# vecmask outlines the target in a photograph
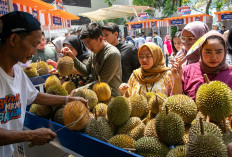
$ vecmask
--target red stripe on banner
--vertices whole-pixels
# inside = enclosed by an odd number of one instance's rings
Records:
[[[221,21],[221,14],[218,14],[218,21]]]
[[[148,28],[150,28],[150,23],[148,21],[147,26],[148,24]]]
[[[171,20],[168,20],[169,24],[170,27],[171,25]]]
[[[40,15],[39,10],[35,10],[37,11],[38,20],[40,23]]]
[[[51,14],[50,13],[51,25],[53,25],[53,15]]]
[[[24,11],[23,5],[20,4],[20,11]]]
[[[186,18],[186,24],[188,24],[188,18]]]
[[[200,21],[204,22],[203,21],[203,16],[200,16]]]
[[[26,12],[29,13],[30,13],[29,7],[27,5],[26,7]]]
[[[191,17],[191,22],[193,22],[193,17]]]

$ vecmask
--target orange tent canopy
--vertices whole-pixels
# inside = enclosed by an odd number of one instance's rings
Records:
[[[163,21],[165,20],[154,19],[152,20],[141,21],[133,22],[129,22],[125,24],[136,24],[143,23],[152,22],[159,21]]]
[[[214,14],[223,14],[232,13],[232,10],[226,10],[228,11],[224,11],[214,12]]]
[[[54,6],[45,2],[44,2],[40,0],[13,0],[13,3],[16,3],[20,4],[33,8],[37,9],[42,10],[54,9]]]
[[[46,11],[42,11],[42,13],[48,13],[59,16],[60,17],[62,17],[69,20],[77,20],[81,18],[77,16],[62,10],[48,10]]]
[[[204,16],[211,16],[207,14],[196,14],[194,15],[180,16],[167,18],[164,18],[164,20],[168,20],[179,19],[191,17],[195,17]]]

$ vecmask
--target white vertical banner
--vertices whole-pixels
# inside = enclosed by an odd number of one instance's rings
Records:
[[[26,12],[27,12],[26,6],[23,5],[23,11]]]
[[[206,16],[203,16],[203,22],[206,23],[207,23],[207,21]]]
[[[32,9],[33,8],[29,7],[29,13],[32,14]]]
[[[42,14],[40,10],[39,13],[40,22],[42,26],[45,25],[45,18],[43,12]]]

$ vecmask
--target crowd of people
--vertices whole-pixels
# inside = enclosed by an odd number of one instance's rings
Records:
[[[58,105],[77,100],[81,101],[87,105],[87,101],[80,97],[71,97],[77,90],[73,90],[70,96],[55,96],[48,94],[38,92],[19,66],[18,62],[27,66],[27,62],[36,62],[40,60],[50,63],[57,62],[60,57],[69,56],[74,60],[74,68],[73,72],[83,76],[87,76],[91,75],[92,80],[82,88],[92,88],[97,81],[99,75],[103,83],[104,82],[108,83],[112,90],[112,97],[121,96],[128,92],[127,96],[135,94],[139,94],[144,95],[148,92],[164,93],[168,96],[175,94],[186,94],[194,100],[195,98],[197,89],[205,82],[203,75],[207,74],[210,81],[215,80],[219,80],[225,83],[232,89],[232,68],[228,61],[232,51],[232,29],[226,32],[223,26],[220,30],[218,24],[213,24],[214,30],[210,31],[207,25],[202,22],[193,22],[186,25],[182,31],[178,31],[172,37],[168,34],[162,39],[156,31],[147,38],[140,33],[138,37],[132,36],[127,36],[124,41],[120,40],[119,35],[119,28],[117,24],[113,23],[107,23],[102,26],[96,22],[89,23],[84,27],[76,32],[67,33],[65,37],[54,37],[51,42],[46,44],[46,39],[44,34],[41,30],[40,23],[28,13],[16,11],[0,17],[0,88],[2,89],[0,93],[0,118],[1,122],[0,129],[0,156],[12,156],[13,148],[11,144],[25,141],[29,141],[36,145],[42,145],[54,139],[57,134],[46,128],[29,131],[22,131],[26,105],[33,103],[48,105]],[[3,114],[10,114],[14,110],[21,110],[19,115],[13,117],[1,118]],[[193,52],[188,53],[191,48],[203,35],[205,38]],[[12,110],[6,110],[12,102],[7,100],[13,95],[16,104]],[[51,72],[52,74],[57,72],[55,68]]]

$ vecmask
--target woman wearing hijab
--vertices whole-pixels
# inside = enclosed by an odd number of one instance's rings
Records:
[[[198,62],[200,58],[200,50],[198,49],[193,53],[192,54],[185,57],[188,51],[197,40],[209,31],[208,27],[205,23],[198,21],[194,21],[196,22],[192,22],[186,25],[182,31],[181,38],[181,42],[183,43],[183,47],[181,49],[177,54],[175,57],[176,62],[177,61],[181,61],[182,66],[183,66],[194,63]]]
[[[133,72],[129,79],[128,84],[124,83],[120,85],[119,89],[120,89],[122,95],[124,95],[128,89],[129,95],[137,94],[141,94],[145,96],[147,92],[159,92],[164,93],[169,96],[172,90],[173,85],[172,84],[172,76],[171,72],[169,68],[165,67],[165,62],[161,48],[154,43],[150,42],[143,44],[140,48],[138,52],[138,56],[141,67]]]
[[[63,47],[63,43],[66,38],[64,37],[59,37],[55,38],[53,41],[52,39],[52,44],[55,46],[56,50],[57,53],[61,53],[61,51]]]
[[[231,66],[228,65],[225,60],[227,52],[225,39],[223,35],[216,31],[210,31],[205,35],[206,39],[202,41],[200,48],[199,46],[200,52],[200,56],[201,58],[199,62],[183,67],[183,71],[182,72],[182,67],[178,64],[174,64],[173,67],[172,71],[174,79],[175,79],[173,91],[173,94],[182,94],[182,93],[189,96],[193,99],[195,99],[196,93],[200,85],[201,85],[205,82],[203,74],[207,74],[208,77],[210,81],[212,81],[217,80],[226,83],[232,90],[232,70]]]
[[[83,43],[77,35],[70,35],[67,37],[66,38],[63,43],[63,47],[68,47],[76,57],[76,58],[82,62],[88,61],[86,60],[89,58],[90,54],[87,50],[87,49]]]

